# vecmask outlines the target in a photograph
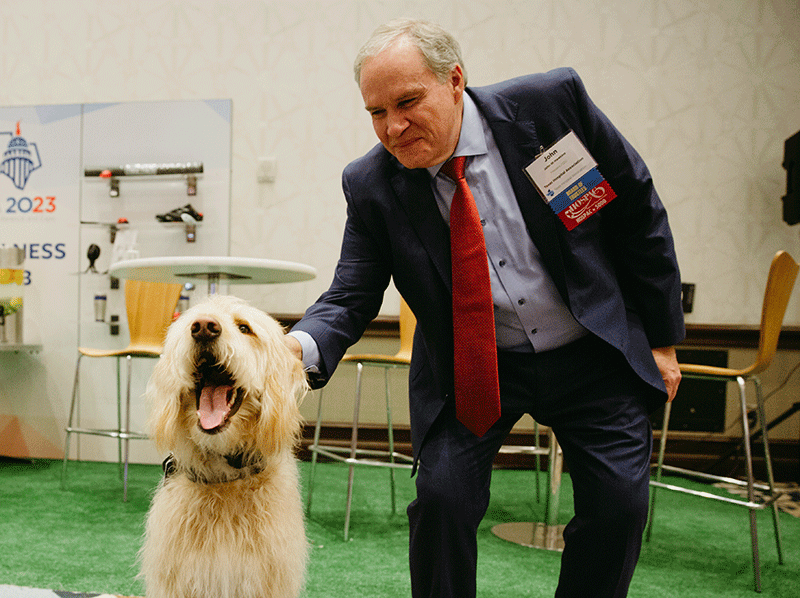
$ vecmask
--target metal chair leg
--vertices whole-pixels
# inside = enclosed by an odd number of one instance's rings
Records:
[[[70,452],[71,438],[73,434],[86,434],[113,438],[117,439],[118,449],[118,472],[123,485],[123,501],[127,502],[130,458],[130,441],[136,439],[147,439],[144,433],[131,431],[132,370],[133,355],[125,355],[127,362],[126,368],[127,372],[126,389],[124,403],[122,398],[121,361],[122,356],[117,356],[116,362],[117,376],[117,428],[104,429],[84,428],[80,426],[80,367],[84,353],[79,353],[75,371],[70,409],[66,430],[64,457],[62,466],[61,479],[62,490],[66,485],[67,468]],[[80,444],[77,448],[77,460],[80,460]]]
[[[384,367],[385,392],[389,451],[389,460],[391,464],[395,464],[395,456],[392,418],[391,403],[389,380],[389,367]],[[396,514],[396,492],[395,471],[394,467],[389,467],[391,499],[391,504],[392,514]]]
[[[734,381],[738,384],[742,426],[742,442],[745,458],[745,482],[735,478],[720,476],[663,464],[669,418],[670,404],[666,406],[655,479],[651,481],[651,495],[650,514],[645,537],[649,541],[653,527],[656,488],[662,488],[745,507],[749,510],[749,518],[755,592],[761,592],[762,588],[760,560],[757,527],[757,511],[768,507],[772,508],[779,563],[783,564],[782,547],[782,540],[780,535],[779,516],[775,502],[779,495],[775,488],[771,459],[768,443],[762,391],[760,381],[756,376],[750,376],[756,388],[756,425],[760,427],[763,442],[768,485],[756,484],[753,467],[752,440],[746,394],[746,380],[743,376],[727,377],[727,381]],[[670,471],[708,481],[723,482],[747,488],[747,499],[734,499],[660,482],[662,470]],[[756,488],[770,492],[769,500],[765,502],[756,502]],[[719,379],[709,374],[708,378]]]
[[[323,389],[319,389],[319,396],[316,422],[313,442],[310,447],[311,455],[311,463],[309,475],[307,500],[306,505],[306,515],[308,516],[311,511],[315,472],[318,455],[319,439],[321,430],[323,395]]]
[[[753,468],[747,405],[746,401],[745,380],[740,376],[736,379],[739,386],[745,456],[745,465],[746,469],[748,501],[752,503],[755,498]],[[756,515],[754,509],[749,509],[752,552],[754,575],[755,590],[761,593],[761,578]]]
[[[117,430],[120,431],[123,429],[123,419],[122,412],[123,410],[121,380],[121,357],[117,356],[115,359],[116,365],[117,399]],[[123,451],[122,439],[121,435],[117,437],[118,453],[118,473],[120,480],[124,482]]]
[[[538,452],[540,448],[539,427],[538,422],[534,420],[534,425],[533,429],[534,437],[534,449],[536,450],[535,459],[536,475],[535,480],[536,500],[538,504],[541,500],[541,484],[540,480],[541,466],[541,456]]]
[[[358,428],[360,405],[363,368],[363,363],[357,362],[357,371],[356,394],[354,405],[354,412],[351,437],[351,442],[350,459],[355,461],[357,457],[357,448]],[[347,541],[349,537],[349,527],[352,501],[354,474],[355,465],[352,461],[349,466],[347,493],[347,498],[344,529],[344,540]]]
[[[753,379],[756,389],[757,411],[761,432],[763,450],[764,450],[767,479],[771,497],[776,496],[775,483],[768,439],[768,429],[764,406],[763,395],[761,383],[759,378],[755,377]],[[773,501],[771,508],[778,559],[779,564],[783,564],[782,536],[781,535],[777,502]]]
[[[667,440],[669,422],[671,411],[671,403],[665,403],[660,442],[656,472],[656,482],[661,482],[662,474],[662,470]],[[649,517],[646,532],[645,540],[650,541],[651,537],[655,510],[656,494],[657,488],[650,486],[650,504]]]
[[[61,487],[65,490],[66,483],[67,465],[70,449],[70,442],[74,420],[74,417],[79,389],[79,375],[81,360],[83,355],[79,353],[76,365],[70,409],[66,431],[64,455],[61,477]]]
[[[306,503],[306,514],[310,514],[313,494],[316,463],[318,454],[348,464],[347,495],[344,526],[344,540],[348,542],[353,499],[355,470],[358,465],[381,466],[389,468],[391,491],[392,511],[396,513],[396,481],[394,469],[399,468],[411,469],[413,461],[411,457],[395,452],[391,403],[391,390],[388,370],[398,367],[394,364],[379,364],[352,359],[351,363],[356,363],[356,387],[349,447],[321,444],[322,400],[322,392],[320,392],[314,436],[310,449],[312,454],[308,493]],[[384,375],[388,437],[388,450],[381,449],[359,448],[358,439],[364,373],[365,367],[370,365],[384,367]]]
[[[545,511],[545,525],[552,528],[558,525],[558,519],[560,500],[560,489],[563,465],[563,456],[559,450],[557,439],[551,428],[549,434],[549,460],[548,467],[549,489],[546,502]]]
[[[129,458],[130,426],[131,390],[132,366],[132,356],[127,355],[127,382],[125,428],[120,428],[120,437],[123,438],[124,452],[123,483],[123,502],[127,502]]]

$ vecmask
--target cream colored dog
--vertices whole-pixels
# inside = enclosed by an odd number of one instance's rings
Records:
[[[148,598],[296,598],[302,590],[308,551],[298,481],[298,472],[293,450],[298,439],[301,422],[297,403],[307,388],[301,364],[284,345],[282,328],[272,318],[236,297],[214,296],[186,311],[168,330],[163,353],[147,386],[147,396],[151,406],[150,432],[158,448],[172,453],[165,463],[165,476],[155,494],[147,520],[145,539],[140,558]]]

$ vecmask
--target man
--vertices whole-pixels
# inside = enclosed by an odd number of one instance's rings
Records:
[[[684,337],[679,274],[666,214],[640,157],[589,99],[578,76],[568,68],[479,88],[468,88],[457,42],[437,26],[423,22],[398,20],[376,30],[356,59],[356,79],[381,144],[346,168],[342,179],[348,210],[342,250],[333,283],[287,337],[287,342],[305,362],[313,385],[320,386],[332,375],[340,358],[377,314],[390,277],[418,319],[409,382],[412,443],[417,461],[417,497],[409,507],[412,596],[472,598],[476,593],[477,528],[488,506],[492,460],[516,421],[526,412],[555,431],[572,476],[576,516],[565,529],[565,547],[556,597],[625,596],[639,553],[647,511],[651,435],[648,412],[675,395],[680,375],[672,346]],[[453,156],[466,156],[466,180],[481,218],[490,280],[495,350],[485,351],[499,374],[500,411],[490,417],[488,430],[468,427],[456,406],[453,303],[449,215],[457,185],[439,170]],[[569,231],[523,171],[558,141],[578,138],[617,197]],[[473,397],[477,411],[492,401]]]

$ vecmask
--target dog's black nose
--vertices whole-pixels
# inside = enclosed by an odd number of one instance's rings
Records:
[[[221,331],[221,327],[218,321],[210,317],[199,317],[191,324],[191,336],[197,341],[210,341],[215,339],[220,336]]]

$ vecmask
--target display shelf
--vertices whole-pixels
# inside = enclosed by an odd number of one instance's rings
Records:
[[[43,346],[39,344],[28,344],[6,343],[0,343],[0,352],[22,353],[35,354],[40,352]]]

